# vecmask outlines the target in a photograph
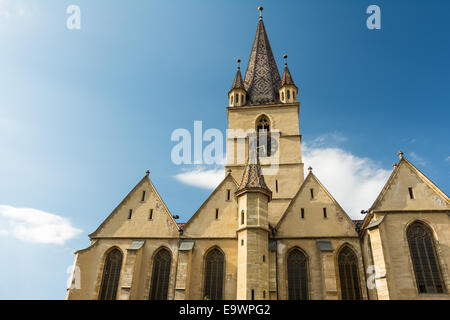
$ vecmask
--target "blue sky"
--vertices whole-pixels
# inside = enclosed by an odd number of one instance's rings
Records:
[[[223,175],[221,166],[177,166],[171,162],[171,133],[179,127],[192,131],[194,120],[203,120],[203,128],[226,129],[227,94],[235,73],[237,57],[241,59],[245,71],[258,19],[257,5],[264,5],[264,21],[278,66],[282,68],[282,55],[287,52],[290,71],[300,90],[300,129],[303,136],[304,163],[313,165],[315,172],[352,217],[359,219],[358,210],[369,207],[390,172],[399,150],[446,193],[450,190],[449,106],[450,102],[450,56],[448,16],[450,1],[358,1],[354,0],[328,1],[175,1],[73,0],[69,1],[33,0],[0,0],[0,254],[3,258],[0,267],[0,299],[64,299],[68,269],[73,261],[73,251],[89,246],[88,237],[149,169],[151,178],[172,213],[180,216],[180,222],[186,221],[209,195],[211,184]],[[381,30],[367,30],[365,9],[373,3],[381,7]],[[81,8],[81,30],[68,30],[66,8],[73,3]],[[353,200],[355,192],[361,194],[357,201]]]

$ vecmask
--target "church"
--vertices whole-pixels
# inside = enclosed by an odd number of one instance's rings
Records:
[[[227,155],[224,179],[186,223],[177,223],[147,173],[94,232],[89,235],[90,247],[75,252],[74,270],[65,299],[136,300],[308,300],[329,300],[450,299],[450,198],[400,153],[390,177],[362,220],[352,220],[317,177],[312,168],[305,168],[302,160],[298,90],[285,60],[281,77],[269,41],[260,9],[256,32],[244,78],[239,65],[228,96],[227,116],[229,133],[227,137]]]

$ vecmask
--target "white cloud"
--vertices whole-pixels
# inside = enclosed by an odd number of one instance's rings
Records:
[[[197,167],[193,169],[176,175],[175,178],[185,184],[190,185],[201,188],[208,189],[213,189],[224,179],[225,175],[224,168],[222,167],[211,169],[206,168],[202,167]]]
[[[445,157],[447,158],[444,160],[449,161],[450,161],[450,156],[447,156],[449,157]]]
[[[31,208],[20,208],[4,205],[0,205],[0,223],[4,229],[0,230],[0,235],[5,236],[12,236],[22,241],[27,242],[36,243],[57,244],[61,245],[73,238],[83,231],[73,227],[68,219],[54,214]]]
[[[368,209],[376,198],[389,177],[391,171],[383,169],[374,161],[368,158],[362,158],[354,155],[340,148],[310,148],[307,144],[303,144],[303,160],[305,168],[312,167],[314,173],[322,183],[344,209],[351,218],[356,219],[361,219],[364,217],[359,212],[363,209]]]

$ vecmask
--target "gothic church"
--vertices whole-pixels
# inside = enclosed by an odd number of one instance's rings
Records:
[[[175,221],[147,173],[90,237],[91,246],[76,252],[71,286],[67,291],[67,299],[143,299],[160,300],[183,299],[265,300],[276,299],[450,299],[450,199],[400,153],[390,177],[361,222],[352,220],[309,167],[306,177],[302,159],[298,91],[286,62],[281,78],[271,48],[261,14],[244,79],[238,69],[228,96],[228,128],[245,134],[227,137],[226,176],[192,217],[184,224]]]

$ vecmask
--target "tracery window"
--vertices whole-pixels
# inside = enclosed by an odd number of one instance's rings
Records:
[[[171,258],[171,254],[168,249],[163,248],[158,251],[154,258],[151,285],[149,297],[150,300],[167,300],[169,283],[170,278]]]
[[[443,278],[441,273],[431,228],[420,222],[415,222],[407,228],[407,238],[417,285],[419,293],[445,293],[445,288]]]
[[[358,268],[358,260],[356,255],[352,249],[348,246],[344,246],[340,251],[338,257],[338,263],[340,284],[341,294],[342,299],[347,300],[357,300],[361,299],[361,293],[359,277]]]
[[[293,249],[289,254],[287,259],[288,279],[288,292],[290,300],[308,300],[308,293],[307,260],[306,255],[302,251],[298,249]]]
[[[215,248],[208,253],[205,260],[205,274],[204,295],[203,295],[205,299],[216,300],[221,300],[222,298],[223,287],[224,265],[224,255],[219,249]]]
[[[115,248],[108,253],[105,259],[105,261],[100,291],[99,300],[115,300],[116,298],[119,282],[122,263],[122,254],[119,249]]]

